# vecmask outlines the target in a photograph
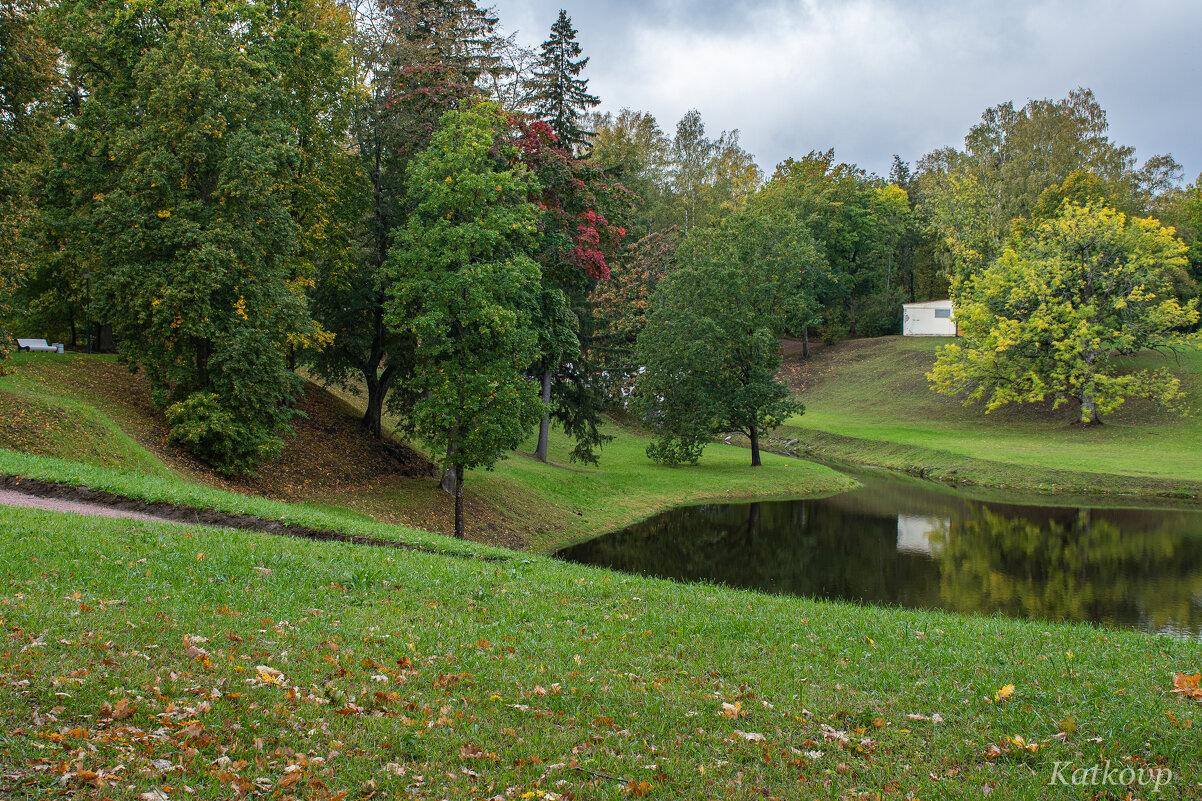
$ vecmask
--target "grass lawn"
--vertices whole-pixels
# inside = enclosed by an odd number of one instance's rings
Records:
[[[1202,667],[1202,643],[1121,631],[860,607],[635,578],[534,557],[485,562],[193,527],[83,518],[29,510],[0,510],[0,795],[9,799],[72,795],[117,798],[542,798],[546,799],[695,798],[1064,798],[1105,797],[1198,798],[1202,791],[1198,728],[1202,704],[1171,692],[1173,674]],[[1156,796],[1151,787],[1050,787],[1057,761],[1084,769],[1108,761],[1119,771],[1168,767]]]
[[[10,426],[0,426],[0,472],[77,483],[146,500],[174,502],[276,518],[279,513],[265,500],[248,511],[249,496],[303,502],[311,514],[323,508],[429,532],[449,533],[453,527],[453,505],[429,471],[414,472],[408,462],[398,463],[360,432],[354,404],[362,399],[343,394],[337,396],[309,384],[305,412],[281,458],[261,468],[256,478],[221,478],[166,442],[166,428],[152,407],[145,382],[106,357],[22,353],[13,360],[19,372],[0,379],[0,424],[11,418]],[[838,492],[855,486],[854,481],[822,465],[766,453],[763,467],[752,469],[746,449],[718,443],[707,448],[699,467],[662,467],[645,457],[647,439],[612,423],[605,430],[617,438],[602,450],[600,466],[573,465],[568,458],[570,446],[561,432],[553,431],[548,465],[532,459],[533,439],[523,445],[493,471],[469,471],[465,487],[469,539],[494,545],[543,553],[627,525],[670,506],[709,500],[790,497]]]
[[[1042,480],[1040,472],[1030,473],[1024,467],[1134,478],[1128,485],[1138,488],[1142,480],[1187,483],[1202,482],[1202,352],[1193,351],[1178,357],[1151,355],[1134,360],[1139,367],[1169,366],[1181,377],[1191,405],[1184,416],[1160,410],[1140,400],[1127,403],[1098,427],[1084,428],[1073,424],[1076,408],[1006,407],[985,415],[981,406],[969,406],[931,391],[925,379],[942,339],[889,337],[841,343],[816,355],[808,365],[797,357],[787,359],[786,373],[806,404],[806,414],[793,418],[778,436],[825,434],[867,442],[841,444],[847,455],[856,450],[880,461],[931,463],[954,455],[1012,466],[1009,475],[1014,486]],[[820,438],[813,440],[818,451],[825,450]],[[871,443],[885,443],[903,448],[880,447]]]
[[[552,431],[547,465],[530,456],[535,444],[532,438],[492,471],[468,471],[464,489],[469,498],[469,514],[485,515],[484,524],[506,529],[522,537],[524,548],[537,552],[549,552],[572,543],[628,525],[672,506],[714,500],[735,500],[780,498],[839,492],[856,486],[853,480],[820,464],[764,453],[763,466],[752,470],[747,449],[718,443],[707,447],[698,466],[666,467],[650,462],[645,453],[648,440],[615,424],[607,424],[605,431],[616,438],[604,447],[598,467],[571,463],[567,457],[572,445],[561,433]],[[415,511],[407,517],[432,530],[450,531],[453,513],[443,493],[432,497],[407,483],[364,499],[362,507],[386,516],[388,509]]]

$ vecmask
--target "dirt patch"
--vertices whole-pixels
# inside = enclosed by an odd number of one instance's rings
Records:
[[[380,538],[352,535],[343,532],[292,525],[273,520],[163,502],[145,502],[86,487],[12,476],[1,476],[0,490],[44,500],[37,508],[112,516],[132,517],[136,515],[141,519],[240,529],[320,541],[336,541],[368,546],[421,551],[441,555],[486,561],[507,561],[508,557],[480,556],[464,552],[444,551]],[[125,512],[130,514],[118,515],[114,512]]]
[[[212,486],[248,494],[257,494],[287,501],[308,497],[316,490],[339,492],[387,476],[437,477],[436,467],[419,452],[394,439],[375,440],[359,424],[360,415],[350,405],[318,385],[306,382],[297,409],[302,413],[294,419],[281,456],[258,467],[253,475],[232,478],[219,476],[207,465],[168,441],[169,429],[161,413],[154,407],[147,378],[109,359],[76,356],[67,359],[41,361],[22,366],[21,372],[46,385],[48,395],[60,394],[87,402],[111,417],[123,431],[173,469]],[[14,420],[15,431],[46,431],[44,438],[59,442],[62,428],[74,420],[39,419],[38,424]],[[12,413],[32,414],[33,409],[22,409],[15,396],[10,404],[0,404],[0,426],[3,422],[3,406],[12,406]],[[17,443],[7,446],[26,452],[40,453],[44,450]],[[86,432],[75,432],[74,441],[86,441]],[[43,414],[65,414],[50,409]]]

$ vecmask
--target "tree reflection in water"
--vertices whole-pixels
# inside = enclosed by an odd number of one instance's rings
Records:
[[[866,488],[823,500],[701,505],[672,510],[620,531],[560,552],[561,558],[684,581],[704,580],[767,592],[1039,619],[1084,621],[1202,635],[1202,513],[1138,509],[1093,510],[974,502],[909,481],[873,476],[859,477]]]

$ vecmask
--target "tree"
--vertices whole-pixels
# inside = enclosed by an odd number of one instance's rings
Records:
[[[123,9],[108,6],[71,17],[67,38],[74,63],[87,65],[80,78],[87,90],[80,112],[58,145],[58,154],[76,175],[60,176],[75,205],[79,249],[92,270],[98,310],[114,327],[124,363],[147,372],[156,404],[165,410],[173,439],[226,473],[247,470],[278,453],[301,381],[286,366],[290,344],[322,335],[307,315],[302,288],[291,281],[298,232],[284,194],[297,154],[286,125],[274,112],[281,106],[273,65],[247,48],[249,27],[233,8],[217,12],[205,5],[188,3],[138,7],[138,24],[131,23]],[[100,48],[90,32],[99,27],[107,30],[106,47]]]
[[[1131,218],[1109,207],[1065,202],[1056,214],[1025,237],[1016,237],[996,260],[975,277],[953,283],[956,315],[965,343],[943,346],[929,379],[940,393],[965,396],[966,402],[985,400],[987,412],[1009,403],[1036,403],[1051,399],[1056,408],[1073,399],[1080,404],[1079,419],[1083,425],[1094,425],[1130,397],[1141,396],[1171,407],[1183,398],[1178,381],[1167,370],[1120,372],[1119,358],[1142,350],[1174,347],[1187,341],[1180,331],[1198,321],[1197,300],[1182,304],[1171,293],[1172,276],[1185,262],[1185,247],[1155,220]]]
[[[898,289],[891,281],[891,268],[902,237],[911,224],[908,194],[851,164],[835,162],[834,150],[810,153],[798,160],[788,159],[780,165],[755,203],[780,206],[806,221],[826,261],[826,277],[815,289],[826,311],[827,337],[832,340],[844,332],[852,336],[891,333],[896,330]]]
[[[953,259],[953,271],[965,275],[988,264],[1002,251],[1015,218],[1030,217],[1034,206],[1045,189],[1063,183],[1074,170],[1090,171],[1109,187],[1106,194],[1113,206],[1128,215],[1148,214],[1155,199],[1172,184],[1179,169],[1170,156],[1153,156],[1138,170],[1134,149],[1110,140],[1106,113],[1091,90],[1080,87],[1061,100],[1032,100],[1017,110],[1010,101],[988,109],[965,138],[962,152],[948,147],[921,159],[916,179],[920,187],[921,208]]]
[[[806,293],[807,275],[822,263],[803,220],[783,210],[769,212],[750,209],[726,220],[719,228],[694,232],[677,252],[684,266],[663,279],[645,327],[637,340],[637,357],[644,370],[637,379],[633,406],[657,431],[657,438],[648,448],[648,456],[664,463],[697,462],[707,441],[719,431],[740,431],[750,439],[753,466],[760,466],[760,435],[804,408],[776,378],[781,361],[778,337],[797,319],[810,315],[812,300]]]
[[[542,269],[543,294],[536,319],[542,355],[533,370],[542,383],[544,402],[550,404],[541,424],[534,456],[545,463],[552,417],[577,441],[570,458],[596,464],[596,450],[610,438],[600,433],[603,394],[581,341],[582,318],[588,315],[587,298],[595,286],[608,280],[611,256],[619,251],[626,229],[609,217],[625,215],[633,200],[623,187],[608,180],[593,162],[576,158],[561,146],[548,122],[524,120],[519,123],[521,158],[538,183],[539,192],[531,198],[541,208],[541,246],[536,256]]]
[[[56,52],[43,35],[40,0],[17,0],[0,7],[0,321],[10,319],[12,295],[27,278],[35,259],[37,238],[35,231],[37,218],[36,196],[32,189],[36,172],[46,164],[50,129],[51,92],[59,76],[56,67]],[[8,335],[0,325],[0,360],[7,355]],[[0,364],[0,375],[7,370]]]
[[[1173,191],[1165,199],[1159,217],[1166,224],[1174,226],[1177,234],[1189,248],[1188,254],[1190,277],[1193,285],[1187,290],[1190,295],[1197,295],[1198,286],[1202,281],[1202,174],[1199,174],[1194,183],[1184,188]]]
[[[670,162],[671,141],[663,132],[652,114],[623,108],[618,114],[593,115],[589,124],[594,130],[588,158],[599,166],[607,176],[619,181],[641,200],[633,211],[631,226],[643,237],[671,226],[668,190],[668,173]]]
[[[546,120],[564,148],[571,151],[586,147],[590,133],[579,125],[585,112],[599,104],[599,99],[588,92],[588,80],[579,76],[590,59],[581,57],[582,49],[576,38],[577,34],[566,11],[561,9],[548,38],[542,45],[541,54],[531,84],[535,114]]]
[[[414,208],[405,225],[397,229],[385,268],[388,281],[387,324],[413,336],[415,365],[412,382],[418,395],[411,414],[417,436],[445,455],[455,475],[455,536],[464,537],[463,489],[465,468],[490,468],[527,435],[543,412],[536,385],[525,372],[538,356],[539,339],[532,322],[540,292],[540,270],[532,255],[538,248],[539,208],[526,199],[537,187],[518,159],[517,150],[500,135],[508,122],[494,105],[482,101],[464,110],[445,113],[429,147],[413,160],[407,196]]]
[[[588,359],[600,365],[599,385],[603,387],[609,402],[621,404],[632,388],[639,369],[634,353],[638,336],[644,328],[657,284],[675,267],[675,253],[678,241],[678,229],[670,228],[662,233],[652,233],[627,246],[617,259],[612,262],[608,280],[597,284],[589,298],[589,318],[592,323]]]
[[[368,187],[367,218],[358,233],[365,246],[356,258],[344,260],[319,273],[312,293],[315,317],[336,336],[332,346],[307,355],[321,379],[367,395],[362,427],[378,438],[382,433],[382,417],[385,406],[405,420],[414,399],[407,380],[413,369],[413,336],[388,325],[384,316],[388,290],[385,266],[393,244],[392,233],[404,225],[411,210],[407,190],[411,162],[430,142],[442,115],[481,94],[476,82],[495,79],[501,68],[497,53],[504,42],[494,33],[497,19],[466,0],[388,0],[374,16],[366,13],[359,18],[355,52],[358,74],[368,81],[367,92],[353,109],[350,131]]]

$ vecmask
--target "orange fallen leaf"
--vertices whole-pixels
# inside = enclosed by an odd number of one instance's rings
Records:
[[[633,780],[626,786],[626,790],[632,795],[636,797],[640,797],[648,795],[654,787],[653,785],[648,782],[639,780]]]
[[[1173,680],[1174,689],[1172,692],[1183,695],[1188,698],[1202,701],[1202,672],[1196,672],[1191,675],[1184,674],[1179,672],[1174,675]]]

